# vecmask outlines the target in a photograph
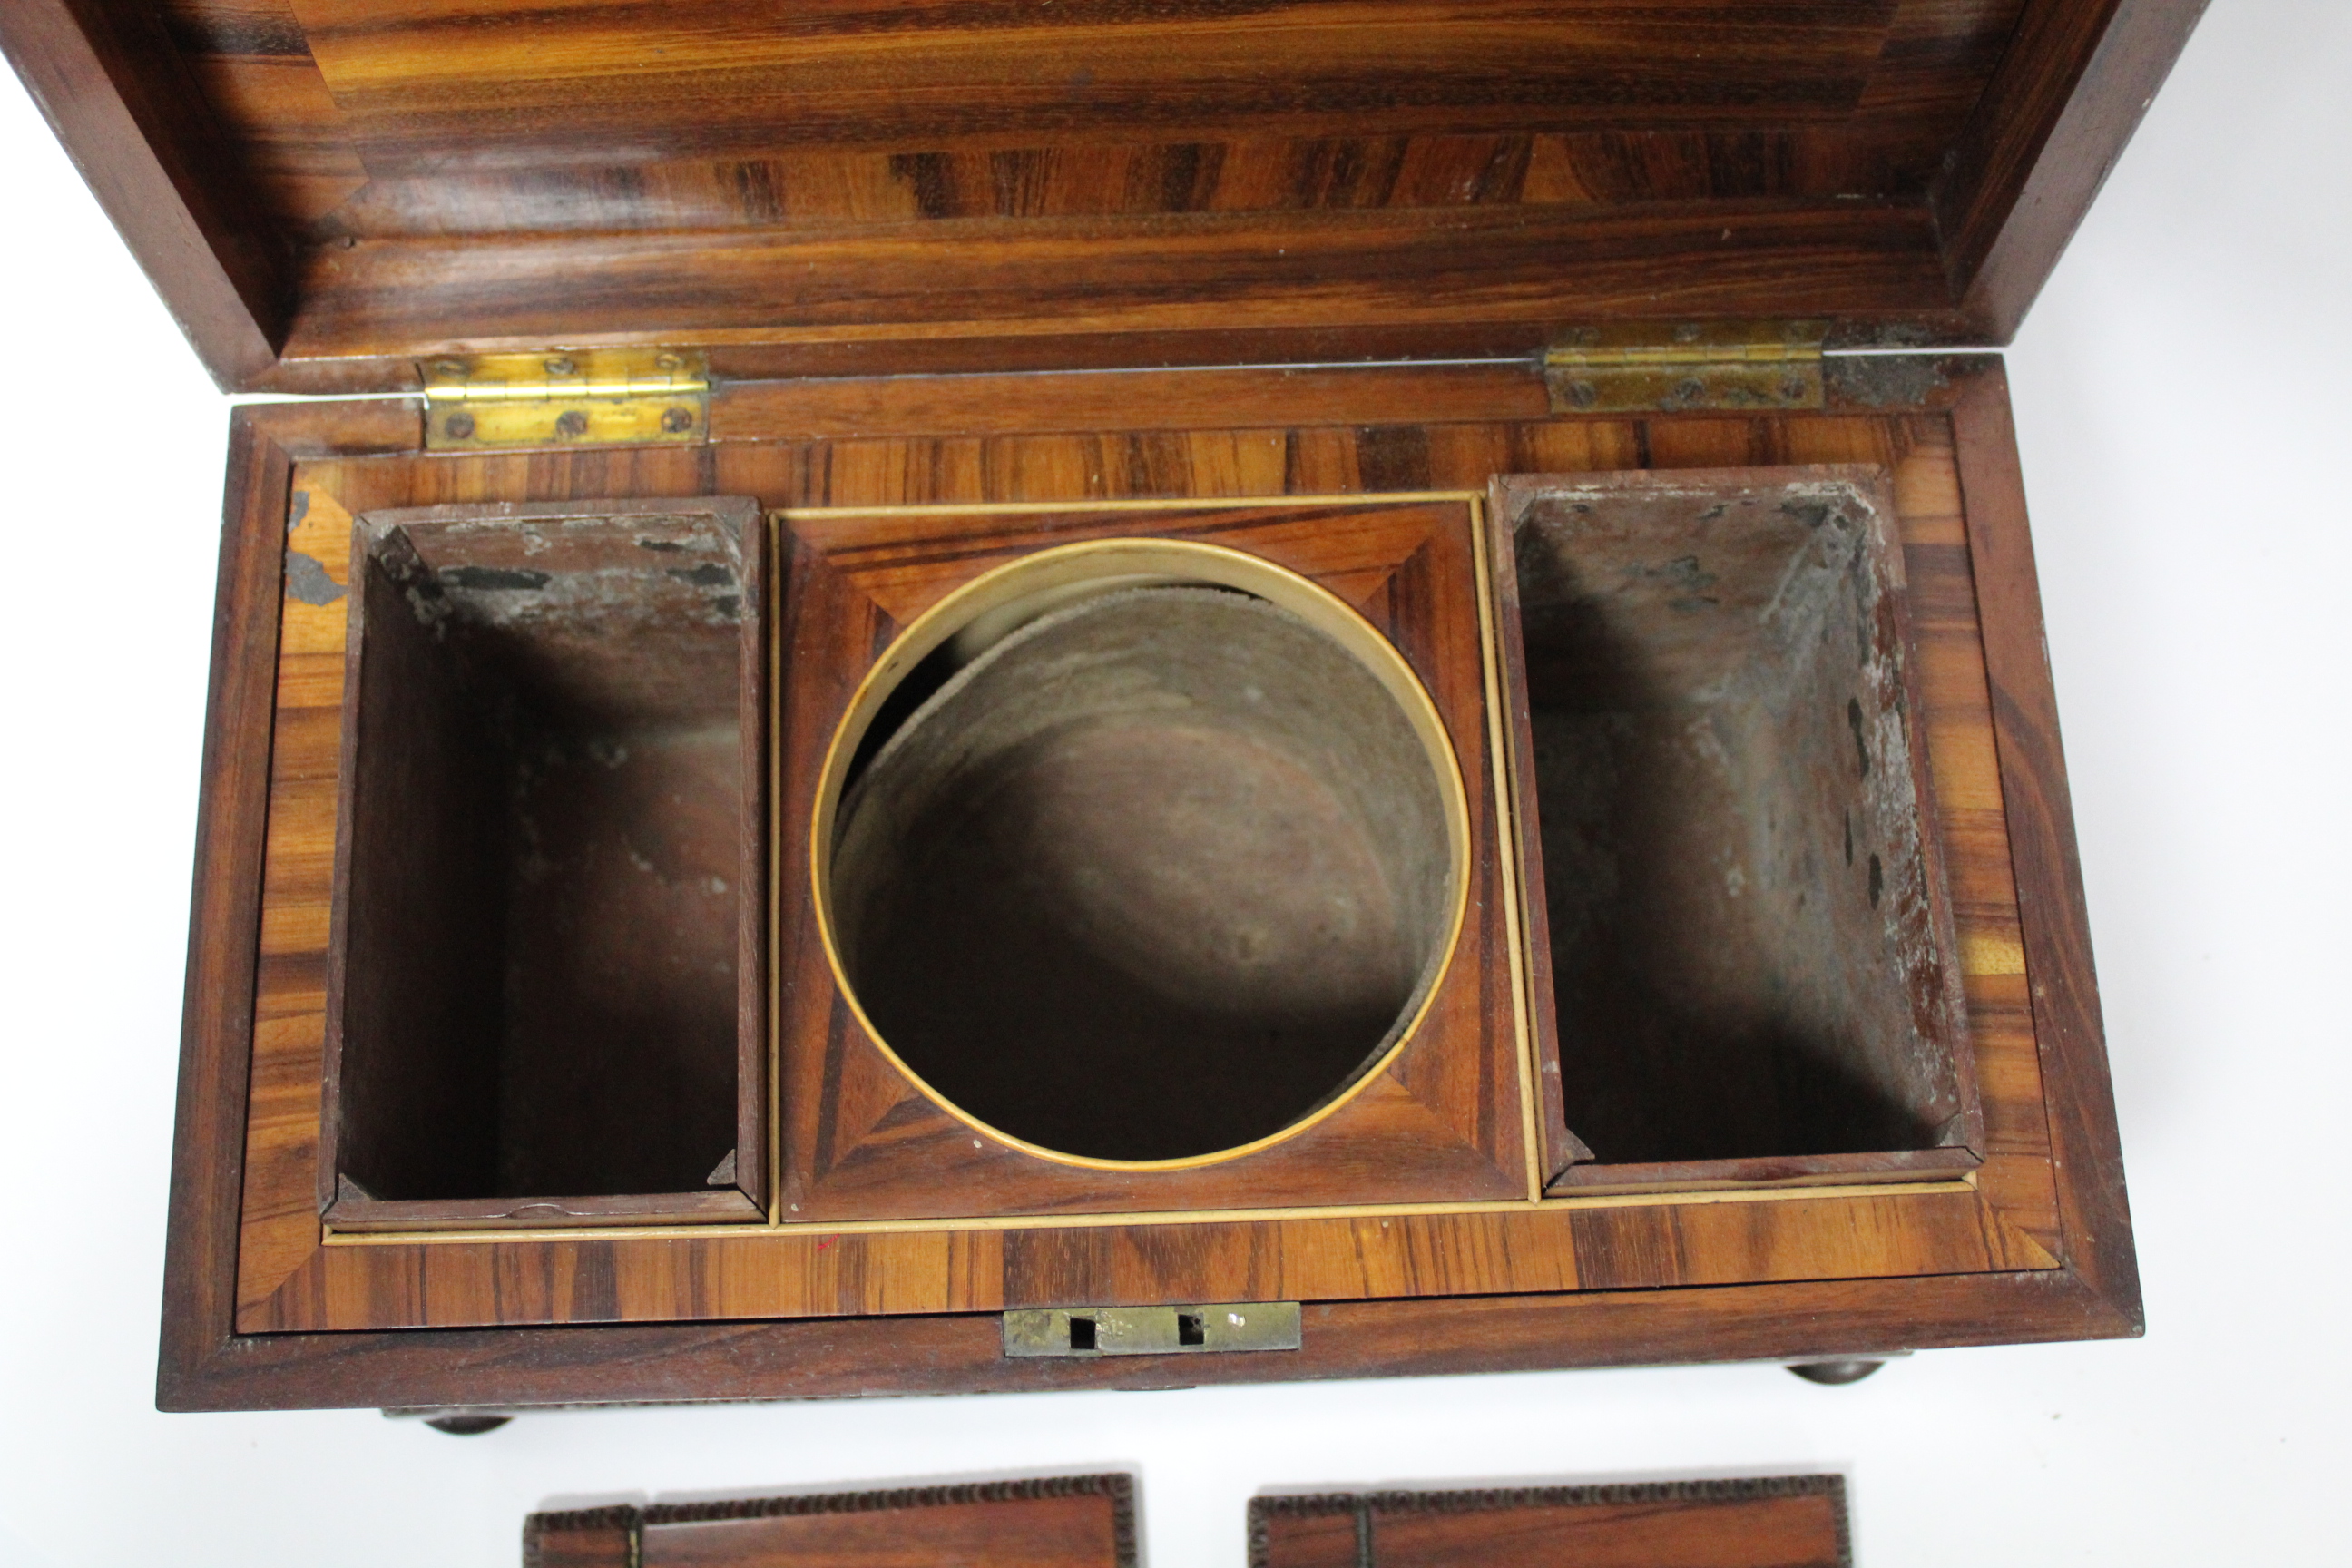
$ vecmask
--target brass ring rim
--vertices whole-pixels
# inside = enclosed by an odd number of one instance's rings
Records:
[[[914,617],[860,679],[827,746],[812,809],[809,862],[812,899],[821,947],[838,994],[868,1039],[923,1097],[970,1129],[1011,1149],[1065,1166],[1123,1173],[1174,1172],[1228,1163],[1289,1141],[1321,1124],[1365,1092],[1417,1038],[1453,969],[1467,915],[1470,851],[1468,794],[1454,741],[1423,682],[1394,644],[1353,607],[1326,587],[1291,568],[1230,546],[1161,537],[1086,541],[1036,551],[990,569],[950,591]],[[1255,595],[1308,622],[1378,679],[1415,731],[1435,773],[1448,835],[1452,910],[1438,964],[1390,1047],[1323,1103],[1272,1133],[1222,1150],[1163,1160],[1123,1161],[1068,1153],[1010,1134],[970,1113],[936,1089],[893,1048],[865,1011],[843,965],[833,925],[830,889],[833,829],[848,765],[883,702],[917,663],[983,613],[1049,586],[1120,576],[1155,577],[1210,584]]]

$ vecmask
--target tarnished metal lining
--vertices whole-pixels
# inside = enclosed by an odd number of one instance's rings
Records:
[[[1562,1181],[1605,1184],[1609,1168],[1654,1167],[1647,1179],[1670,1180],[1690,1164],[1751,1180],[1804,1176],[1821,1157],[1868,1156],[1880,1168],[1904,1168],[1926,1150],[1969,1163],[1981,1132],[1947,891],[1934,850],[1932,802],[1908,666],[1902,555],[1883,469],[1833,468],[1528,477],[1508,480],[1500,510],[1511,530],[1532,739],[1533,785],[1566,1121],[1596,1157]]]

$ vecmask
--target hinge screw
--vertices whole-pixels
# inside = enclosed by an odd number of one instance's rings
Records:
[[[459,440],[469,439],[475,433],[476,424],[474,417],[468,413],[461,411],[452,413],[446,421],[444,428],[449,437]]]
[[[1580,409],[1591,408],[1597,403],[1599,395],[1596,385],[1591,381],[1571,381],[1567,389],[1568,398],[1571,405]]]
[[[559,435],[568,437],[576,438],[584,435],[588,427],[588,419],[585,414],[578,410],[566,410],[556,420],[556,429]]]
[[[575,373],[574,361],[568,357],[555,357],[544,361],[544,369],[551,376],[569,376]]]
[[[685,407],[674,406],[666,410],[662,416],[661,426],[665,432],[675,434],[684,433],[694,426],[694,414]]]

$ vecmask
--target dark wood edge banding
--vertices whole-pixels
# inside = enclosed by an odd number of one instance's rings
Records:
[[[323,447],[398,450],[403,429],[422,437],[410,404],[377,403],[325,406],[242,406],[232,411],[218,583],[199,800],[166,1254],[158,1387],[159,1405],[173,1407],[176,1391],[233,1354],[236,1268],[277,678],[284,531],[296,455]]]
[[[1497,826],[1513,848],[1526,987],[1527,1028],[1538,1100],[1540,1184],[1546,1192],[1594,1153],[1568,1125],[1559,1049],[1551,946],[1542,845],[1533,805],[1537,779],[1530,704],[1516,548],[1517,530],[1525,504],[1515,492],[1512,476],[1497,476],[1489,482],[1484,518],[1490,595],[1494,605],[1497,691],[1507,737],[1497,757],[1511,805],[1510,820]]]
[[[1111,1508],[1116,1568],[1137,1568],[1139,1546],[1135,1479],[1130,1473],[1109,1473],[1062,1476],[644,1506],[619,1504],[583,1510],[538,1512],[526,1518],[523,1534],[523,1568],[538,1568],[547,1536],[566,1533],[618,1534],[626,1544],[628,1562],[637,1562],[646,1531],[660,1527],[778,1518],[897,1511],[916,1509],[1093,1496],[1106,1498]]]
[[[2135,1328],[2065,1269],[1848,1281],[1328,1303],[1304,1309],[1301,1351],[1279,1357],[1004,1358],[999,1314],[459,1331],[402,1331],[222,1336],[165,1380],[165,1409],[320,1408],[409,1405],[502,1410],[593,1403],[607,1389],[635,1404],[724,1402],[899,1394],[1179,1386],[1601,1367],[1868,1357],[1936,1347],[2120,1337]]]
[[[1756,1185],[1807,1185],[1864,1180],[1876,1182],[1947,1180],[1981,1167],[1982,1154],[1964,1145],[1864,1153],[1622,1164],[1579,1163],[1558,1173],[1547,1188],[1549,1195],[1564,1196],[1597,1192],[1664,1192]],[[1973,1081],[1973,1065],[1968,1060],[1968,1036],[1957,1040],[1956,1065]],[[1973,1128],[1981,1118],[1972,1087],[1963,1100]]]
[[[2043,1076],[2066,1267],[2138,1334],[2144,1319],[2078,850],[2005,371],[1997,358],[1972,366],[1951,416],[1984,649],[2031,1002]]]
[[[272,612],[283,581],[282,531],[294,464],[253,413],[241,407],[233,413],[199,800],[164,1282],[158,1403],[232,1341],[245,1129],[255,1006],[279,616]]]
[[[1952,289],[1977,341],[2006,345],[2013,336],[2184,47],[2209,0],[2032,0],[1931,194]]]
[[[0,44],[49,126],[217,385],[232,390],[252,386],[277,366],[288,258],[266,237],[271,229],[221,182],[221,172],[234,166],[199,88],[173,42],[159,7],[94,5],[86,0],[14,0],[0,8]]]
[[[526,1530],[548,1533],[572,1531],[633,1527],[643,1520],[646,1510],[633,1504],[614,1504],[583,1510],[541,1511],[527,1516]]]

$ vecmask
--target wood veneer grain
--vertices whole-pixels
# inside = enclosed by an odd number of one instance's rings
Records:
[[[1753,315],[1836,318],[1852,335],[1945,342],[2011,332],[2185,37],[2201,0],[1846,0],[1792,10],[1631,0],[1387,7],[1369,18],[1333,4],[1234,5],[1179,22],[1106,3],[1043,22],[1016,5],[882,11],[833,5],[772,26],[725,5],[653,12],[601,0],[540,5],[376,0],[174,0],[158,15],[41,0],[10,10],[0,37],[216,377],[236,387],[354,391],[413,387],[416,356],[459,348],[658,341],[722,350],[720,374],[837,374],[1529,353],[1583,321]]]
[[[2010,829],[2006,836],[2018,890],[2024,973],[2050,1085],[2045,1089],[2052,1169],[2073,1173],[2057,1191],[2065,1261],[2137,1330],[2142,1306],[2081,871],[2005,374],[1996,363],[1974,378],[1953,416],[1959,478],[1971,521],[1969,547],[1985,615],[1986,660]]]
[[[1271,374],[1256,370],[1071,372],[1041,383],[1024,375],[982,374],[909,378],[832,377],[798,383],[745,382],[724,384],[713,394],[709,427],[717,441],[843,440],[881,437],[909,428],[980,437],[1023,434],[1115,432],[1136,427],[1160,432],[1278,429],[1313,420],[1339,405],[1360,425],[1542,421],[1549,416],[1546,389],[1526,364],[1497,361],[1459,365],[1294,367]]]
[[[1473,506],[1462,500],[1385,502],[1373,497],[1220,508],[861,513],[784,512],[776,524],[789,538],[783,714],[778,790],[782,865],[805,867],[825,751],[872,657],[954,589],[1043,549],[1151,536],[1243,551],[1315,582],[1356,609],[1399,648],[1433,700],[1462,779],[1468,829],[1461,868],[1470,910],[1412,1037],[1326,1118],[1262,1150],[1194,1168],[1146,1173],[1073,1166],[1043,1159],[941,1109],[884,1055],[840,995],[808,878],[795,873],[782,884],[780,1037],[787,1121],[784,1197],[798,1224],[902,1217],[1300,1206],[1341,1202],[1498,1199],[1528,1196],[1519,1101],[1519,1047],[1502,889],[1507,882],[1496,816]]]
[[[373,1332],[226,1335],[173,1368],[161,1394],[165,1409],[336,1407],[404,1405],[507,1409],[599,1400],[677,1402],[1097,1388],[1140,1388],[1710,1362],[1818,1360],[1927,1348],[2126,1336],[2137,1329],[2070,1271],[2049,1268],[2023,1272],[1732,1287],[1328,1303],[1305,1309],[1302,1351],[1273,1356],[1188,1357],[1174,1369],[1147,1358],[1003,1358],[999,1319],[975,1312],[887,1319]]]
[[[267,521],[285,514],[294,463],[269,437],[268,418],[241,409],[232,417],[197,831],[167,1245],[160,1378],[168,1390],[176,1370],[195,1363],[235,1331],[240,1183],[247,1108],[247,1081],[256,1041],[255,988],[263,885],[260,873],[269,807],[268,779],[279,618],[274,612],[285,565],[278,529]]]
[[[1115,1473],[675,1505],[653,1505],[642,1516],[640,1560],[645,1568],[913,1568],[916,1564],[955,1563],[961,1568],[1133,1568],[1138,1559],[1134,1481],[1126,1474]]]
[[[941,1485],[535,1513],[527,1518],[523,1534],[525,1568],[914,1568],[950,1563],[970,1568],[1133,1568],[1138,1557],[1134,1479],[1113,1473]]]
[[[1518,198],[1625,201],[1727,195],[1883,194],[1923,186],[1992,69],[2016,18],[2017,0],[1917,0],[1845,7],[1836,20],[1744,17],[1727,6],[1673,24],[1774,37],[1788,84],[1764,86],[1813,122],[1799,127],[1748,92],[1724,99],[1723,84],[1758,81],[1759,56],[1727,48],[1694,67],[1678,49],[1635,55],[1636,78],[1551,105],[1517,83],[1544,63],[1516,58],[1433,102],[1426,90],[1385,109],[1352,95],[1349,113],[1381,129],[1306,138],[1260,135],[1171,142],[1141,138],[1131,114],[1118,121],[1115,142],[1071,138],[1076,117],[1101,114],[1112,90],[1099,72],[1032,124],[1064,140],[973,151],[972,104],[908,103],[896,110],[906,151],[856,153],[824,146],[820,119],[761,110],[762,96],[836,97],[845,83],[727,79],[735,53],[704,63],[723,105],[717,126],[665,122],[674,100],[616,94],[586,111],[559,90],[599,64],[631,24],[580,4],[506,20],[548,47],[521,89],[551,95],[554,112],[499,132],[546,147],[545,158],[501,157],[495,174],[402,176],[430,131],[498,102],[499,84],[466,68],[470,39],[446,13],[352,8],[272,0],[174,0],[165,9],[173,35],[257,181],[276,191],[290,230],[312,234],[762,226],[814,215],[909,217],[1219,205],[1417,205]],[[958,18],[971,36],[1024,42],[1042,68],[1087,50],[1090,39],[1145,32],[1150,21],[1105,8],[1044,33],[1001,14]],[[1578,6],[1573,15],[1605,35],[1570,68],[1596,69],[1659,25],[1652,5]],[[1467,131],[1480,114],[1518,121],[1609,114],[1666,120],[1665,128],[1528,133]],[[847,14],[779,35],[765,47],[804,52],[871,47],[872,20]],[[953,34],[944,17],[917,17],[894,31],[932,42]],[[583,115],[658,133],[600,140]],[[1405,117],[1435,113],[1454,130],[1399,135]],[[1185,112],[1182,93],[1160,89],[1148,106],[1159,117]],[[707,155],[732,119],[742,151],[725,160]],[[737,26],[710,36],[739,47],[759,30]],[[850,134],[871,139],[876,117],[863,105]],[[340,109],[320,59],[340,79],[352,110]],[[994,110],[1002,116],[1019,94],[999,82]],[[1243,9],[1225,17],[1229,29],[1266,20]],[[1154,61],[1155,76],[1181,82],[1185,68]],[[928,113],[939,134],[913,135],[911,122]],[[1205,37],[1184,40],[1204,56],[1217,46]],[[1273,110],[1297,118],[1305,108],[1294,99]],[[361,161],[362,127],[374,167]]]
[[[1331,132],[1371,121],[1386,132],[1797,121],[1837,117],[1858,100],[1878,56],[1891,0],[1825,0],[1795,12],[1708,0],[1667,7],[1620,0],[1608,5],[1403,2],[1369,9],[1317,3],[1205,5],[1177,16],[1094,0],[1047,15],[1003,0],[946,7],[819,6],[768,26],[717,0],[679,0],[656,18],[612,0],[447,6],[405,0],[293,0],[316,60],[350,119],[363,159],[385,175],[420,167],[527,166],[603,148],[631,147],[636,158],[727,157],[782,144],[987,145],[1047,130],[1074,140],[1108,132]],[[631,62],[631,92],[600,92],[621,60]]]
[[[1012,220],[823,228],[359,241],[310,252],[286,353],[292,357],[392,356],[560,342],[619,341],[824,347],[945,337],[1005,339],[1171,334],[1180,342],[1242,332],[1375,334],[1402,328],[1444,329],[1461,354],[1540,343],[1565,323],[1598,316],[1769,316],[1801,296],[1813,315],[1875,321],[1949,309],[1945,272],[1924,206],[1866,201],[1675,202],[1630,210],[1465,208]],[[1213,347],[1190,363],[1215,363]]]
[[[290,542],[299,551],[341,536],[351,507],[588,494],[754,493],[797,504],[1081,493],[1264,495],[1278,489],[1475,484],[1490,473],[1686,463],[1881,461],[1893,468],[1918,623],[1923,686],[1987,1120],[1989,1157],[1974,1193],[1569,1210],[1570,1247],[1530,1229],[1551,1215],[1407,1216],[1159,1227],[779,1238],[772,1252],[704,1252],[654,1241],[323,1249],[306,1212],[317,1129],[318,944],[298,899],[270,921],[253,1049],[234,992],[190,1017],[162,1400],[173,1408],[312,1404],[528,1404],[595,1397],[740,1397],[985,1387],[1150,1386],[1170,1375],[1150,1364],[1003,1362],[992,1311],[1013,1300],[1118,1289],[1138,1299],[1207,1300],[1212,1279],[1396,1299],[1309,1305],[1306,1350],[1278,1357],[1192,1358],[1185,1383],[1803,1355],[2137,1331],[2126,1224],[2102,1071],[2079,1029],[2037,1041],[2027,954],[2081,897],[2063,859],[2019,857],[2038,894],[2021,901],[2007,844],[2010,812],[2048,813],[2055,752],[1997,734],[1978,624],[2035,652],[2010,671],[2011,701],[2049,701],[2032,609],[1978,595],[1970,554],[2017,551],[2022,510],[1963,500],[1943,392],[1919,412],[1756,419],[1569,420],[1353,428],[1334,384],[1271,376],[1236,405],[1285,410],[1283,428],[1160,433],[1097,422],[1091,435],[992,437],[921,434],[825,442],[729,443],[698,452],[563,452],[445,459],[365,457],[416,441],[414,406],[391,403],[243,412],[277,454],[316,453],[271,495],[233,490],[234,537],[271,546],[285,535],[287,483],[310,497]],[[339,660],[304,640],[341,609],[287,603],[278,753],[297,753],[305,715],[338,701]],[[299,826],[302,781],[281,768],[269,838],[274,889],[299,889],[320,836]],[[528,1318],[613,1325],[316,1332],[326,1321],[480,1322],[500,1291]],[[1948,363],[1949,396],[2006,405],[1990,364]],[[1766,1255],[1849,1278],[1762,1282],[1738,1259]],[[783,1310],[900,1315],[695,1324],[690,1316]],[[1010,424],[1053,429],[1055,378],[1041,378]],[[238,867],[215,857],[208,875],[258,891],[257,844]],[[1982,418],[1958,426],[1963,447],[2004,435]],[[206,832],[231,827],[226,797],[207,796]],[[1496,1287],[1517,1293],[1475,1300],[1406,1293]],[[199,921],[199,950],[216,952],[221,927]],[[2064,1163],[2051,1161],[2052,1125],[2067,1128]],[[2105,1231],[2087,1275],[2084,1226]]]
[[[252,201],[282,243],[291,246],[312,241],[320,218],[363,191],[370,182],[341,114],[318,69],[298,20],[284,0],[163,0],[156,9],[190,76],[218,126],[230,169],[249,187]]]
[[[2049,1173],[2036,1164],[2038,1074],[2020,1013],[1994,1006],[2014,950],[2015,910],[2000,862],[1956,852],[1952,881],[1975,962],[1966,966],[1995,1156],[1979,1179],[2001,1199],[1990,1223],[1976,1198],[1927,1195],[1884,1212],[1840,1199],[1786,1200],[1738,1216],[1684,1208],[1560,1215],[1179,1226],[1154,1239],[1100,1226],[1019,1237],[865,1236],[782,1237],[697,1250],[672,1243],[548,1244],[535,1256],[336,1248],[324,1255],[283,1205],[257,1201],[247,1311],[251,1324],[479,1322],[490,1279],[516,1319],[638,1320],[715,1311],[913,1311],[1091,1300],[1108,1290],[1160,1300],[1402,1292],[1468,1288],[1573,1289],[1586,1263],[1606,1282],[1664,1284],[1714,1275],[1708,1247],[1785,1249],[1791,1268],[1875,1273],[1914,1267],[2046,1268]],[[335,489],[370,504],[553,494],[576,484],[686,494],[703,487],[802,502],[836,499],[866,504],[1092,491],[1145,494],[1458,484],[1495,471],[1637,463],[1641,440],[1675,462],[1864,460],[1892,466],[1909,542],[1963,539],[1946,419],[1932,416],[1612,421],[1034,437],[859,440],[816,445],[730,443],[709,453],[573,453],[321,468],[296,545],[346,526]],[[1920,666],[1931,690],[1928,755],[1957,826],[1999,839],[2000,807],[1965,561],[1947,547],[1928,559],[1913,552],[1914,591],[1961,619],[1922,622]],[[278,1170],[310,1158],[290,1119],[255,1131]],[[918,419],[937,406],[922,388],[908,388]],[[298,603],[286,607],[289,628],[318,614]]]
[[[1547,1568],[1564,1563],[1581,1568],[1852,1568],[1843,1477],[1811,1475],[1674,1482],[1257,1497],[1248,1510],[1250,1568]]]

